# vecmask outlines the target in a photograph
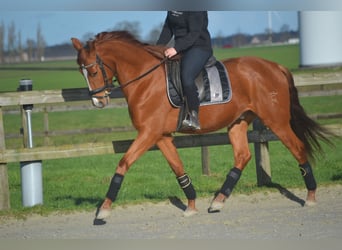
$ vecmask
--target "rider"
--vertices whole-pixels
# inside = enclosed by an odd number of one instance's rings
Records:
[[[197,88],[195,84],[195,79],[213,53],[211,43],[211,38],[208,29],[208,15],[206,11],[195,12],[193,11],[168,11],[166,19],[161,33],[157,43],[159,45],[166,45],[174,36],[174,46],[169,48],[164,51],[164,55],[169,58],[174,56],[179,53],[182,54],[181,61],[181,78],[183,86],[183,90],[188,109],[188,113],[185,120],[183,122],[183,127],[185,127],[196,130],[200,129],[200,125],[198,119],[199,102]]]

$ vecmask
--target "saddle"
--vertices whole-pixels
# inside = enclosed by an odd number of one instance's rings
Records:
[[[200,106],[226,103],[230,101],[232,95],[231,90],[231,86],[227,70],[224,65],[213,56],[208,61],[203,69],[197,77],[195,81],[198,91],[198,97],[200,101]],[[177,108],[181,108],[179,115],[177,131],[181,128],[181,122],[185,117],[187,108],[183,96],[182,86],[180,74],[180,60],[168,60],[165,67],[166,67],[167,93],[170,103]]]

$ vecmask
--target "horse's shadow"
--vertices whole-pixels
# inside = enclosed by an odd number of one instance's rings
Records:
[[[295,202],[299,204],[303,207],[305,206],[305,200],[304,200],[300,198],[290,191],[282,186],[280,184],[271,182],[271,183],[266,184],[265,186],[269,188],[273,188],[278,189],[279,193],[288,199]],[[170,196],[168,200],[172,203],[171,204],[183,211],[185,211],[187,207],[178,197],[174,196]],[[217,195],[219,191],[218,190],[215,194],[215,196]]]
[[[183,211],[185,211],[187,207],[178,197],[174,196],[170,196],[169,199],[169,200],[171,203],[173,205]]]
[[[106,221],[102,219],[98,219],[96,218],[103,201],[104,200],[99,197],[92,197],[94,198],[86,197],[75,197],[71,195],[66,195],[68,196],[60,196],[55,198],[55,200],[61,201],[62,200],[71,200],[73,201],[75,205],[81,205],[85,203],[95,205],[97,209],[95,213],[95,218],[93,221],[93,225],[102,225],[106,224]]]
[[[265,185],[266,187],[278,189],[279,193],[290,200],[295,202],[299,204],[303,207],[305,206],[305,200],[302,199],[297,196],[293,193],[282,186],[280,184],[271,182]]]

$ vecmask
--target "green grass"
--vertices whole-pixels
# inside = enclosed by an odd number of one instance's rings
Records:
[[[49,112],[49,131],[57,131],[81,129],[94,128],[102,128],[123,127],[132,126],[128,113],[128,108],[115,108],[111,109],[108,108],[104,109],[99,109],[79,111],[59,112]],[[105,142],[115,140],[119,140],[131,138],[137,133],[135,132],[119,132],[121,133],[99,134],[84,134],[80,135],[52,136],[49,137],[49,145],[53,145],[72,144],[88,142]],[[18,134],[21,127],[21,119],[20,114],[8,114],[4,116],[4,129],[7,134]],[[33,132],[44,132],[44,120],[43,113],[32,113],[32,124]],[[6,148],[19,148],[23,146],[22,139],[6,139]],[[34,146],[44,146],[44,137],[34,137]]]
[[[72,88],[80,88],[86,86],[84,80],[77,70],[73,71],[61,71],[39,70],[30,70],[30,71],[18,69],[19,70],[15,70],[7,71],[1,70],[0,91],[6,92],[13,91],[17,91],[18,86],[21,79],[32,79],[33,83],[33,89],[36,90],[61,89]]]
[[[341,96],[329,96],[327,97],[306,97],[300,98],[300,101],[306,112],[310,114],[319,113],[333,113],[342,112],[342,100]]]
[[[0,71],[1,75],[0,80],[0,92],[13,91],[17,91],[18,86],[21,79],[31,79],[33,82],[33,89],[36,90],[64,89],[65,88],[77,88],[86,87],[84,79],[78,71],[78,65],[76,64],[76,60],[70,60],[66,61],[57,61],[34,63],[8,64],[0,65]]]
[[[223,59],[236,57],[247,56],[255,56],[267,59],[276,62],[285,66],[289,68],[290,70],[297,69],[299,65],[299,45],[281,45],[279,46],[255,47],[236,48],[226,49],[215,49],[214,53],[217,59]]]

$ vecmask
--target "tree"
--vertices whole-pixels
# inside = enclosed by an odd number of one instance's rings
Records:
[[[8,47],[9,61],[14,61],[15,57],[16,49],[16,37],[15,26],[15,22],[14,24],[13,20],[9,26],[8,31]]]
[[[161,23],[161,24],[155,27],[150,31],[148,36],[146,40],[147,40],[147,42],[151,44],[155,44],[157,41],[160,35],[163,25],[163,23]]]
[[[221,30],[216,34],[215,39],[216,37],[215,42],[216,43],[212,45],[220,48],[222,48],[224,45],[224,37],[222,32]]]
[[[0,63],[4,63],[5,59],[4,61],[4,48],[5,50],[4,46],[5,30],[4,22],[2,21],[1,25],[0,26]]]
[[[21,33],[19,30],[18,35],[18,39],[17,52],[20,58],[20,61],[23,61],[24,60],[23,55],[23,51],[22,42]]]
[[[288,24],[283,24],[280,29],[281,34],[282,33],[291,31],[290,30],[290,28]]]
[[[33,61],[34,54],[34,50],[35,44],[34,40],[30,39],[27,39],[26,44],[27,47],[28,61]]]
[[[266,28],[265,30],[265,34],[269,37],[268,38],[269,43],[272,43],[272,36],[273,32],[272,28]]]
[[[95,37],[94,33],[90,32],[88,32],[83,35],[81,40],[84,42],[86,42],[91,39]]]
[[[283,24],[280,29],[281,36],[280,39],[282,42],[285,42],[289,40],[290,36],[290,29],[289,25],[285,24]]]
[[[41,61],[44,60],[45,43],[45,42],[44,38],[42,34],[41,26],[42,25],[38,24],[37,33],[37,59]]]
[[[140,23],[136,21],[135,22],[123,21],[118,23],[114,26],[114,30],[124,30],[129,32],[137,39],[141,39],[140,35],[141,31],[140,27]]]
[[[245,35],[241,33],[238,33],[232,36],[232,43],[233,47],[238,47],[248,44],[247,39]]]

